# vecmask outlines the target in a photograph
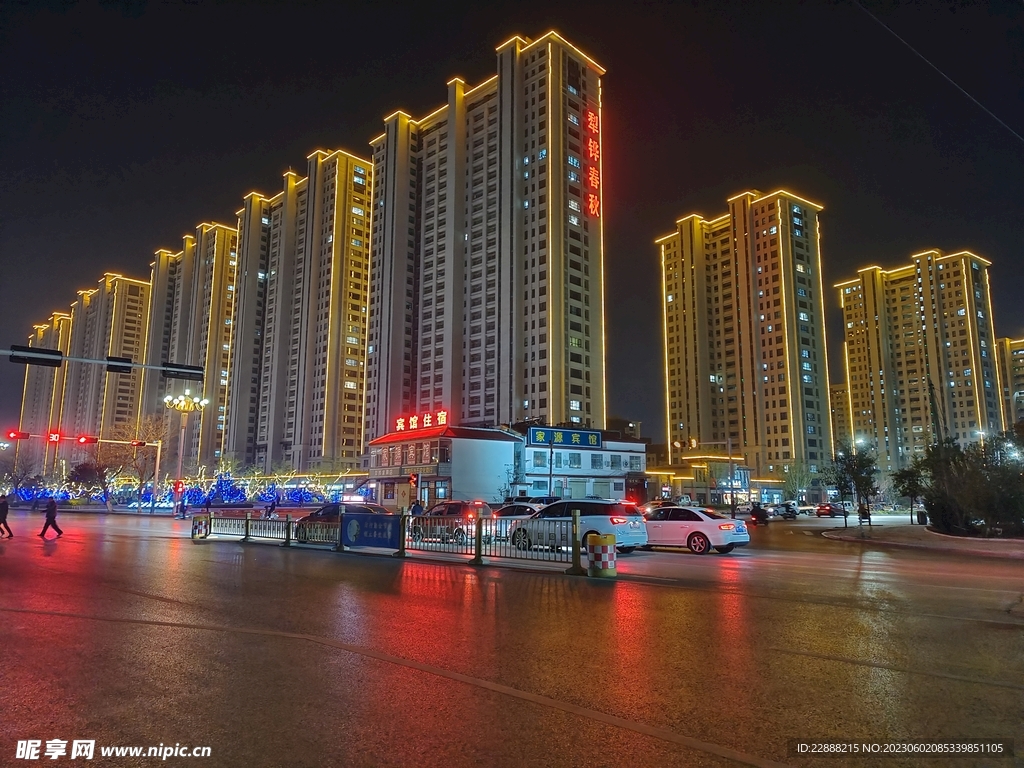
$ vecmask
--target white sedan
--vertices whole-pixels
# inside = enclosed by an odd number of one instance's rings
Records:
[[[712,546],[720,553],[728,553],[738,546],[745,546],[751,540],[743,520],[723,517],[710,510],[690,507],[664,507],[651,511],[646,517],[646,526],[649,546],[687,547],[695,554],[706,554]]]

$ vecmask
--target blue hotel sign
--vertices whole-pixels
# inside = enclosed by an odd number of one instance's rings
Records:
[[[594,431],[561,429],[563,428],[531,427],[528,434],[528,444],[533,445],[576,447],[595,449],[602,449],[602,437],[600,432]]]

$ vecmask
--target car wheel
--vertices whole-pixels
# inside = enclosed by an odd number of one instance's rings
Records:
[[[417,525],[412,528],[411,532],[410,537],[414,542],[418,542],[422,541],[423,537],[423,531],[422,527]]]
[[[693,533],[687,541],[688,548],[695,554],[701,555],[705,554],[709,551],[710,545],[709,539],[703,533]]]
[[[630,554],[635,551],[636,548],[631,546],[624,547],[617,547],[617,552],[621,554]]]
[[[512,537],[512,543],[517,549],[524,550],[528,550],[531,548],[531,544],[528,533],[522,529],[517,529]]]
[[[462,529],[460,528],[455,530],[453,538],[456,544],[461,545],[465,544],[467,540],[467,533]]]
[[[714,548],[721,554],[726,554],[730,552],[734,549],[734,545],[730,544],[729,545],[719,546]]]

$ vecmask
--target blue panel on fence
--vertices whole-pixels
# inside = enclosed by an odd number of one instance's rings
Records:
[[[365,546],[398,549],[400,545],[401,526],[399,515],[370,514],[353,514],[345,513],[343,517],[342,529],[344,546],[353,547]]]

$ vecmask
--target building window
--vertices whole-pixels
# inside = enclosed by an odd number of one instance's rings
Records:
[[[569,453],[567,466],[570,468],[582,468],[581,453]]]
[[[533,467],[547,467],[547,454],[542,451],[533,451]]]
[[[570,410],[575,411],[581,411],[582,409],[580,400],[570,400],[569,406]]]
[[[604,458],[603,454],[596,453],[591,455],[591,469],[604,469]]]

